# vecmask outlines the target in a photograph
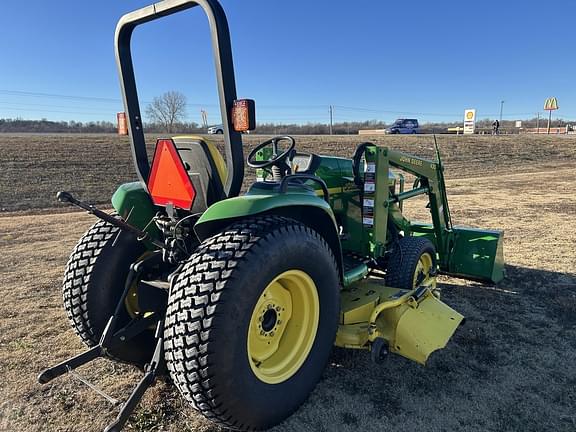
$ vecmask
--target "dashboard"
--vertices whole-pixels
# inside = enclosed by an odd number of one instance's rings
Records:
[[[294,172],[299,173],[303,173],[309,171],[315,164],[313,163],[318,157],[312,154],[302,153],[297,153],[292,160],[292,165]]]

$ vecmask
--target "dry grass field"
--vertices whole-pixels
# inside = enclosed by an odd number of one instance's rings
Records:
[[[369,353],[335,349],[322,381],[299,411],[274,431],[468,431],[576,432],[576,214],[576,137],[472,137],[440,136],[439,141],[447,168],[448,192],[455,223],[505,230],[506,279],[495,287],[443,276],[440,281],[444,300],[468,318],[445,349],[435,353],[425,368],[393,355],[381,366],[371,365]],[[61,305],[60,284],[66,257],[82,233],[95,221],[91,216],[58,207],[53,198],[56,191],[64,188],[103,205],[119,183],[134,179],[127,140],[110,136],[0,136],[0,431],[100,431],[115,415],[115,409],[74,379],[65,376],[43,387],[36,383],[36,375],[42,368],[81,351],[83,347],[70,328]],[[125,430],[132,431],[221,431],[186,407],[172,387],[162,382],[149,391]],[[80,373],[117,398],[126,398],[139,374],[132,369],[102,360],[80,369]],[[350,156],[361,137],[305,137],[297,137],[299,149]],[[423,156],[432,156],[433,140],[428,136],[373,138],[375,142]],[[409,208],[415,215],[423,215],[422,202],[417,202]],[[247,148],[263,138],[249,135]]]

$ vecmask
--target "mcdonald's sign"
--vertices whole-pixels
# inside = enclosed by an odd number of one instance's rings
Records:
[[[559,109],[557,100],[555,97],[551,97],[545,100],[544,110],[546,110],[551,111]]]

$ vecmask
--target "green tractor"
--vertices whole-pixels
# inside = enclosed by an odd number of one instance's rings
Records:
[[[108,214],[61,191],[58,200],[81,207],[101,219],[79,240],[67,264],[63,286],[64,306],[73,328],[89,350],[40,373],[39,382],[45,383],[101,356],[141,368],[145,374],[106,431],[120,431],[148,387],[159,377],[168,377],[196,410],[215,422],[232,429],[259,430],[277,425],[298,409],[319,381],[334,346],[370,351],[376,364],[393,352],[424,365],[431,352],[444,347],[464,317],[440,301],[435,277],[441,273],[497,283],[503,276],[502,232],[452,226],[440,158],[430,161],[369,143],[360,144],[351,159],[299,152],[293,137],[278,137],[265,141],[250,152],[246,164],[256,170],[257,181],[241,196],[244,173],[242,133],[255,127],[254,101],[237,99],[229,32],[224,12],[217,0],[166,0],[123,16],[116,30],[116,53],[138,182],[121,185],[112,197],[113,214]],[[194,7],[203,9],[210,23],[224,134],[225,156],[203,137],[187,136],[158,140],[151,165],[148,158],[131,57],[130,40],[136,26]],[[402,214],[404,200],[426,195],[432,220],[430,224],[412,222]],[[416,178],[412,188],[405,188],[405,173]]]

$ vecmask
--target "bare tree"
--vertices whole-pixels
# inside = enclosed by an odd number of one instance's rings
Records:
[[[167,133],[172,133],[175,124],[182,121],[185,115],[187,102],[184,94],[174,91],[169,91],[160,96],[153,99],[152,103],[148,105],[146,112],[151,121],[162,126]]]

